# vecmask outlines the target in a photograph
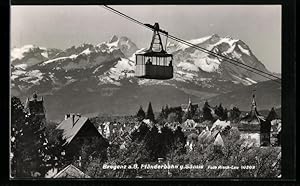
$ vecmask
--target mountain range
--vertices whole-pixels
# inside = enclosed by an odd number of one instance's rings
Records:
[[[154,110],[159,111],[163,105],[177,106],[187,102],[189,97],[194,102],[201,103],[205,100],[209,100],[213,104],[222,103],[227,106],[234,105],[248,110],[251,99],[252,90],[256,89],[258,104],[263,109],[268,109],[274,106],[279,108],[281,104],[281,85],[271,81],[267,81],[263,77],[240,68],[223,60],[182,44],[174,42],[167,42],[167,52],[173,54],[174,78],[169,80],[159,80],[139,79],[134,77],[135,65],[135,54],[145,49],[139,48],[127,37],[113,36],[110,40],[96,45],[85,43],[79,46],[73,46],[64,50],[52,48],[48,48],[31,45],[26,45],[20,48],[12,48],[11,53],[11,94],[19,97],[23,100],[35,91],[40,95],[44,96],[47,118],[53,120],[61,120],[64,114],[70,112],[80,113],[88,115],[111,114],[116,115],[135,114],[140,105],[146,107],[150,100]],[[209,36],[191,40],[190,42],[211,51],[219,53],[265,72],[271,73],[256,57],[246,43],[240,40],[229,37],[221,37],[216,34]]]

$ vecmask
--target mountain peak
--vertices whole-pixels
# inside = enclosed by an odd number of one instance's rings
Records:
[[[228,35],[224,38],[227,38],[232,40],[234,39],[230,36]]]
[[[213,38],[220,38],[220,36],[218,34],[214,33],[214,34],[210,36]]]
[[[19,60],[23,58],[25,53],[29,52],[29,51],[39,47],[36,46],[32,44],[27,44],[29,45],[25,45],[19,48],[13,48],[11,52],[11,54],[12,60],[19,59]]]

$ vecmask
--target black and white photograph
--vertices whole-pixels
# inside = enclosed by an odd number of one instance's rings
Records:
[[[281,130],[285,124],[282,119],[282,5],[272,5],[46,5],[11,5],[10,12],[10,141],[9,173],[11,179],[99,179],[198,178],[265,178],[278,179],[282,178],[282,143]]]

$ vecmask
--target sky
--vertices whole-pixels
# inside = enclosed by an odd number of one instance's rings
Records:
[[[272,72],[281,72],[281,5],[147,5],[143,6],[131,5],[121,6],[110,6],[144,23],[151,23],[158,22],[161,28],[167,31],[174,36],[178,37],[185,40],[190,40],[216,34],[222,37],[230,36],[235,39],[241,39],[248,45],[256,57]],[[151,40],[152,35],[151,31],[146,29],[119,16],[105,9],[101,6],[96,6],[11,6],[11,47],[20,47],[24,45],[31,44],[42,47],[64,49],[85,43],[97,44],[105,41],[109,41],[113,35],[122,36],[126,36],[132,40],[140,48],[148,47]]]

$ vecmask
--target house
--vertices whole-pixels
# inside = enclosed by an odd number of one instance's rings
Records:
[[[222,137],[220,133],[218,133],[214,141],[214,145],[223,147],[224,146],[224,142]]]
[[[258,113],[255,98],[255,94],[253,94],[251,106],[251,110],[247,115],[242,118],[241,119],[239,123],[240,123],[239,129],[243,134],[244,138],[251,138],[255,135],[256,139],[259,134],[259,140],[260,146],[266,146],[270,145],[270,135],[271,123],[267,121],[265,117]]]
[[[97,129],[90,121],[87,117],[84,117],[79,114],[66,114],[64,120],[58,125],[56,129],[58,130],[62,130],[62,139],[65,140],[64,147],[65,145],[66,153],[70,155],[69,157],[73,157],[73,159],[77,159],[82,146],[85,144],[96,144],[100,145],[102,149],[98,149],[104,152],[108,146],[108,143],[98,131]]]
[[[246,141],[243,144],[243,146],[247,146],[249,147],[253,146],[255,147],[259,147],[261,143],[260,134],[259,132],[243,131],[241,131],[241,139],[243,139]]]
[[[221,131],[217,130],[214,130],[212,131],[207,128],[206,128],[198,135],[194,133],[192,133],[187,136],[187,140],[185,146],[186,147],[188,151],[192,151],[197,143],[199,145],[209,144],[213,143],[215,147],[216,146],[224,147],[224,143]]]
[[[44,101],[43,97],[39,98],[38,97],[37,93],[35,92],[32,96],[31,98],[27,98],[25,104],[25,112],[26,110],[29,114],[37,116],[40,120],[41,121],[45,124],[46,122],[46,114],[44,105]]]
[[[268,131],[266,132],[270,132],[270,142],[272,146],[278,146],[280,145],[281,125],[281,120],[277,113],[276,112],[274,108],[272,108],[267,117],[266,121],[269,123],[270,129],[269,128],[265,129]]]
[[[90,176],[89,176],[76,167],[74,165],[70,164],[55,175],[51,178],[90,178]]]
[[[164,127],[168,127],[169,128],[173,131],[176,131],[177,130],[177,126],[178,128],[181,124],[178,122],[166,122],[164,125]],[[157,126],[160,131],[160,128],[163,127],[159,125]]]
[[[203,130],[202,131],[199,135],[198,137],[198,141],[201,143],[209,143],[212,139],[212,134],[210,130],[209,131],[208,126],[205,126],[207,127]]]
[[[118,136],[123,135],[125,132],[130,130],[130,126],[127,126],[129,125],[124,123],[122,124],[119,122],[111,122],[107,121],[102,123],[98,126],[98,130],[101,135],[107,139],[111,140]]]
[[[251,111],[245,116],[241,119],[239,123],[242,124],[250,125],[254,125],[259,126],[262,122],[266,121],[265,120],[264,116],[260,115],[257,110],[257,107],[255,99],[255,94],[253,94],[252,102],[251,107]]]
[[[210,130],[213,131],[213,130],[217,130],[224,131],[226,129],[230,129],[231,127],[230,121],[220,121],[218,118],[213,124]]]
[[[224,145],[223,136],[227,135],[226,131],[228,131],[231,127],[230,122],[217,120],[209,130],[208,126],[202,125],[200,127],[200,123],[198,126],[201,128],[201,132],[198,136],[197,133],[192,133],[187,136],[187,138],[186,147],[187,147],[189,151],[193,150],[196,144],[197,143],[201,145],[202,144],[208,144],[212,143],[216,146],[218,146],[223,147]],[[197,125],[193,126],[196,127]]]
[[[183,132],[184,131],[188,131],[192,129],[195,129],[196,124],[197,124],[194,120],[190,119],[187,119],[182,125]]]

